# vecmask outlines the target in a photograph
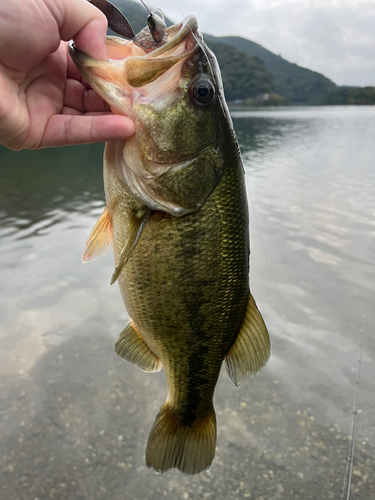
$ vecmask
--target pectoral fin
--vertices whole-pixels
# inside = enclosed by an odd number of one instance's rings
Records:
[[[96,223],[89,236],[86,242],[86,247],[82,257],[82,262],[84,263],[92,261],[106,254],[109,245],[112,241],[112,227],[108,209],[106,206],[102,214]]]
[[[266,363],[270,355],[270,344],[269,335],[266,326],[253,298],[250,292],[247,309],[241,328],[234,343],[228,353],[225,359],[228,373],[233,382],[238,386],[251,376],[261,369]]]
[[[151,372],[155,372],[160,371],[162,364],[159,358],[154,354],[134,327],[131,320],[126,327],[121,333],[118,340],[115,345],[115,352],[120,356],[137,366],[144,371]]]
[[[136,246],[140,238],[147,221],[152,211],[146,207],[141,215],[135,214],[132,216],[129,226],[129,238],[123,248],[119,257],[119,260],[111,279],[110,285],[115,283],[130,257]]]

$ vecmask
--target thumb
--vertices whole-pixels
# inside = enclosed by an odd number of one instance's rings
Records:
[[[73,39],[77,48],[92,58],[102,60],[108,60],[105,45],[105,40],[107,28],[107,19],[101,11],[85,0],[45,0],[51,12],[58,23],[61,39],[65,41]]]

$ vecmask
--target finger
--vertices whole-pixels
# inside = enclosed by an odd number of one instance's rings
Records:
[[[107,21],[104,15],[101,11],[85,0],[61,0],[59,3],[51,0],[45,0],[48,5],[58,24],[61,38],[66,41],[73,39],[78,49],[95,59],[103,60],[107,60],[107,56],[105,46],[105,40],[107,28]]]
[[[69,115],[90,116],[114,116],[114,114],[110,111],[102,111],[94,112],[96,111],[91,112],[83,113],[77,109],[66,106],[64,106],[61,111],[62,116],[63,115]]]
[[[49,121],[42,141],[39,147],[52,147],[79,144],[86,144],[90,143],[126,139],[134,134],[134,125],[133,121],[125,117],[116,115],[84,116],[54,115]]]
[[[110,109],[103,99],[92,89],[88,89],[81,83],[75,80],[68,79],[64,91],[64,106],[70,107],[81,112],[104,111],[109,111]]]
[[[22,0],[22,2],[18,1],[0,1],[0,30],[1,38],[0,49],[1,63],[10,68],[15,69],[22,72],[36,65],[48,55],[52,53],[58,49],[61,39],[56,21],[47,3],[52,3],[53,0],[36,1],[34,0]],[[57,9],[58,2],[55,2]]]
[[[81,115],[84,114],[80,111],[74,108],[68,107],[69,106],[64,106],[62,110],[61,109],[61,114],[64,115]]]

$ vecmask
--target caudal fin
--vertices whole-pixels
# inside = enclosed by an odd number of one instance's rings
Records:
[[[146,463],[148,467],[152,467],[158,472],[164,472],[175,467],[186,474],[195,474],[209,467],[215,455],[216,437],[216,419],[214,409],[204,418],[195,421],[188,425],[184,424],[176,412],[166,402],[161,408],[152,427],[148,441],[146,453]]]

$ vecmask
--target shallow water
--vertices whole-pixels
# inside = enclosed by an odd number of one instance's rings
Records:
[[[215,397],[218,425],[217,454],[210,471],[190,478],[174,470],[160,477],[144,465],[145,446],[150,427],[166,393],[163,373],[148,375],[114,355],[113,344],[128,319],[117,288],[108,286],[114,265],[111,254],[84,267],[79,261],[87,235],[103,208],[101,145],[16,153],[0,150],[0,498],[9,499],[178,499],[318,499],[341,498],[353,419],[353,404],[359,358],[361,354],[355,455],[350,499],[375,499],[375,319],[374,304],[375,274],[375,140],[375,107],[323,108],[234,111],[232,115],[242,151],[248,184],[251,219],[251,288],[269,328],[272,342],[272,357],[263,371],[237,389],[222,370]]]

